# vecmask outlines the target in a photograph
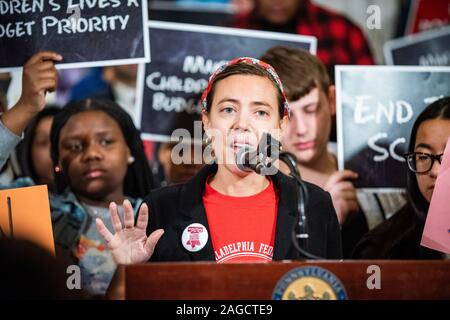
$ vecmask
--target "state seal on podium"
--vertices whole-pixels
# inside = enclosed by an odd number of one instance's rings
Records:
[[[321,267],[315,266],[307,266],[293,269],[288,272],[279,280],[274,289],[272,296],[272,300],[347,300],[347,294],[343,285],[339,279],[331,272]]]

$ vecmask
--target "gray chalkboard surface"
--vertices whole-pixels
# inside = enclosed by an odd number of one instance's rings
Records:
[[[406,165],[402,157],[408,147],[411,129],[416,118],[425,107],[437,99],[450,94],[450,67],[406,67],[374,66],[370,67],[356,66],[336,66],[336,73],[338,149],[339,168],[352,170],[359,173],[359,179],[355,182],[356,187],[373,189],[384,188],[404,188],[406,179]]]
[[[303,48],[315,54],[316,38],[268,32],[165,22],[149,21],[151,52],[151,63],[146,64],[139,69],[138,82],[137,116],[136,123],[140,126],[144,139],[159,141],[170,140],[170,136],[173,130],[179,128],[192,129],[194,121],[200,119],[198,100],[206,85],[210,75],[220,63],[241,56],[259,57],[269,48],[280,45]]]
[[[58,67],[63,68],[149,62],[149,57],[147,19],[147,0],[74,0],[70,1],[62,0],[39,0],[37,1],[1,1],[0,10],[0,71],[5,71],[22,66],[34,53],[44,50],[51,50],[60,53],[65,60]]]
[[[384,51],[386,63],[392,65],[410,65],[433,66],[450,66],[450,26],[443,28],[412,35],[386,42],[384,46]]]

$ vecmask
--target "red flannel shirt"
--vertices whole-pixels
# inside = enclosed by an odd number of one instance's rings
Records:
[[[275,28],[260,18],[256,17],[254,12],[243,16],[237,16],[232,24],[233,27],[251,29],[274,31],[295,32],[301,35],[309,35],[317,37],[318,41],[317,52],[317,56],[326,66],[332,79],[334,79],[334,65],[343,64],[372,65],[374,61],[368,44],[363,33],[357,26],[344,16],[316,5],[307,0],[305,0],[300,9],[292,25],[290,26]]]

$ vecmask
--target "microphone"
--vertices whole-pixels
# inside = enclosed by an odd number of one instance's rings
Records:
[[[260,173],[264,165],[261,161],[256,148],[247,144],[246,146],[239,149],[236,155],[236,164],[238,168],[242,171],[250,172],[253,171]]]
[[[263,133],[262,137],[257,148],[250,145],[248,145],[238,150],[235,161],[237,166],[240,170],[249,172],[252,171],[262,175],[273,175],[277,173],[278,169],[276,166],[272,165],[272,162],[278,159],[280,146],[280,142],[267,133]]]

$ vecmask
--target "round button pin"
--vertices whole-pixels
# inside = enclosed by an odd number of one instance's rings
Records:
[[[199,223],[193,223],[186,227],[183,232],[182,237],[182,243],[185,249],[191,252],[197,252],[204,248],[208,240],[208,232],[205,226]]]

